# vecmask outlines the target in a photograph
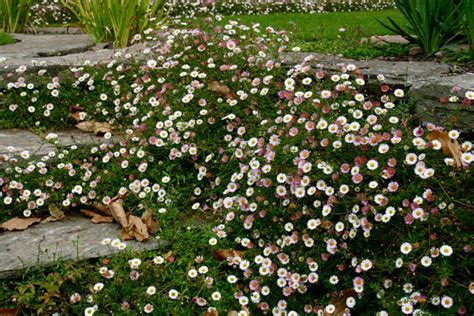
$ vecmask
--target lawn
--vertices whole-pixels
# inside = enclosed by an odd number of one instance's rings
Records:
[[[10,35],[6,33],[0,31],[0,46],[2,45],[6,45],[15,43],[15,39]]]
[[[376,35],[385,35],[392,34],[389,30],[385,29],[376,19],[385,20],[389,17],[397,22],[402,23],[403,19],[398,10],[386,10],[380,11],[342,12],[312,14],[302,13],[294,13],[263,15],[245,15],[226,17],[223,21],[233,20],[237,19],[244,23],[259,23],[264,27],[271,26],[277,30],[284,29],[292,32],[292,45],[300,47],[302,51],[337,54],[341,54],[347,57],[364,59],[371,58],[390,53],[367,45],[361,45],[361,39]],[[392,45],[391,49],[397,48]]]

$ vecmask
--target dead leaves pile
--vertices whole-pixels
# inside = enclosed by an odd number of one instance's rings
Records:
[[[84,121],[77,124],[76,125],[77,128],[85,132],[91,132],[95,135],[98,136],[103,135],[109,132],[111,133],[113,129],[112,130],[112,126],[109,123],[103,122],[88,121]]]
[[[124,240],[134,240],[143,241],[149,239],[150,235],[155,233],[158,229],[158,222],[154,219],[152,211],[149,209],[144,212],[141,217],[126,213],[123,207],[123,199],[119,198],[114,200],[107,207],[100,204],[94,206],[94,210],[86,209],[82,209],[81,213],[91,218],[91,221],[96,224],[101,223],[108,223],[114,220],[121,226],[121,238]]]
[[[106,134],[104,133],[112,132],[113,128],[109,123],[104,122],[86,121],[82,121],[81,114],[84,109],[83,107],[78,105],[74,105],[69,107],[69,111],[72,113],[69,116],[77,122],[76,127],[81,130],[85,132],[92,132],[94,135],[99,136]]]
[[[462,165],[461,160],[462,150],[457,140],[450,138],[448,132],[444,131],[434,131],[427,135],[427,139],[431,141],[436,140],[440,142],[442,147],[443,153],[450,156],[454,159],[456,167],[460,168]]]
[[[121,238],[124,240],[132,240],[143,241],[149,239],[150,235],[156,233],[158,229],[158,222],[154,219],[152,211],[149,209],[144,212],[141,217],[126,213],[123,207],[123,198],[116,198],[107,206],[100,204],[93,205],[88,209],[81,209],[80,212],[84,215],[91,218],[91,222],[95,224],[106,223],[110,223],[115,220],[121,227]],[[23,230],[36,223],[48,223],[63,220],[66,216],[61,209],[55,205],[49,205],[50,216],[43,220],[38,217],[27,217],[25,218],[15,217],[1,224],[0,229],[10,231],[19,230]]]

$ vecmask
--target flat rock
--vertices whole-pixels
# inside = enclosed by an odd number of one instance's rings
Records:
[[[37,27],[31,32],[38,34],[44,35],[45,34],[50,34],[48,35],[55,34],[69,34],[74,35],[83,34],[82,30],[78,27]]]
[[[55,147],[51,144],[43,141],[40,137],[29,131],[16,129],[10,129],[8,130],[0,130],[0,155],[7,155],[7,156],[27,150],[32,154],[40,156],[47,154],[51,151],[54,151]],[[104,138],[95,136],[91,133],[83,132],[79,130],[71,130],[67,131],[55,131],[54,133],[58,135],[58,143],[64,146],[95,144],[100,144],[106,142],[111,142],[115,140],[114,138],[107,140]]]
[[[50,73],[56,74],[59,72],[72,66],[80,66],[86,64],[104,64],[108,63],[114,59],[118,59],[115,54],[121,54],[122,56],[127,53],[138,56],[145,46],[141,43],[121,49],[106,49],[102,44],[91,44],[84,52],[69,53],[66,55],[59,56],[35,57],[18,55],[20,56],[2,56],[2,52],[0,50],[0,76],[4,77],[7,80],[3,80],[4,85],[7,82],[10,73],[14,73],[17,68],[23,65],[27,67],[25,74],[33,73],[41,69],[45,69]],[[63,35],[68,36],[76,37],[81,35]],[[0,80],[0,88],[2,85],[2,80]]]
[[[448,128],[454,128],[474,136],[474,105],[463,105],[462,102],[465,96],[466,91],[474,91],[474,74],[468,73],[466,74],[441,77],[435,77],[421,78],[413,84],[408,93],[408,95],[416,100],[415,108],[417,117],[423,122],[428,122]],[[459,96],[459,101],[455,103],[441,103],[439,98],[444,98],[448,100],[450,96]],[[451,93],[451,89],[455,86],[460,90],[455,93]]]
[[[375,35],[377,36],[372,36],[370,39],[370,43],[375,44],[409,44],[409,41],[403,37],[399,35],[385,35],[381,36]]]
[[[0,51],[0,58],[4,58],[8,59],[13,58],[33,58],[55,56],[62,56],[70,54],[83,52],[88,50],[96,44],[90,36],[85,34],[79,35],[68,35],[64,34],[44,35],[20,34],[12,34],[13,36],[18,42],[14,44],[1,46]]]
[[[379,73],[385,76],[385,83],[409,86],[421,79],[434,76],[440,76],[448,74],[450,70],[449,65],[432,62],[417,62],[395,61],[369,60],[362,61],[315,53],[290,52],[283,55],[283,62],[288,65],[292,65],[302,63],[307,56],[314,55],[315,59],[309,63],[313,65],[320,64],[324,65],[325,69],[336,71],[339,69],[339,64],[354,64],[370,79],[375,78]]]
[[[0,234],[0,278],[6,278],[18,275],[22,270],[40,265],[48,265],[57,260],[81,260],[106,256],[117,251],[113,247],[100,245],[103,238],[119,238],[119,226],[115,223],[92,224],[88,218],[76,216],[71,216],[61,221],[34,225],[23,231],[4,232]],[[127,248],[136,251],[152,250],[164,247],[166,242],[153,238],[144,242],[126,241]]]

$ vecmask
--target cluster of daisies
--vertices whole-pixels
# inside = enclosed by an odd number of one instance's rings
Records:
[[[394,8],[396,3],[392,0],[352,0],[348,1],[344,0],[294,0],[272,1],[259,1],[237,0],[224,1],[220,0],[202,0],[198,1],[182,0],[169,0],[166,5],[170,16],[183,17],[206,16],[211,14],[234,15],[257,15],[277,13],[310,13],[333,12],[361,11],[370,10],[382,10]]]
[[[103,264],[98,269],[99,281],[71,294],[70,304],[84,308],[85,315],[107,312],[109,293],[119,275],[126,275],[117,283],[132,282],[135,297],[117,303],[121,310],[133,310],[145,313],[167,313],[156,304],[165,299],[209,313],[235,311],[240,315],[268,313],[275,315],[366,313],[368,309],[381,315],[465,312],[474,290],[474,283],[464,275],[472,260],[468,234],[469,206],[463,187],[469,183],[473,157],[472,142],[461,141],[459,131],[448,131],[447,136],[451,144],[459,143],[458,156],[445,155],[446,140],[432,137],[443,133],[442,128],[431,124],[415,127],[404,103],[404,90],[385,83],[383,75],[378,76],[379,82],[369,84],[354,64],[340,65],[339,71],[328,71],[311,56],[291,68],[282,64],[283,54],[289,44],[285,33],[255,25],[249,26],[230,21],[223,27],[216,26],[211,18],[206,18],[204,27],[165,28],[164,40],[149,43],[137,60],[125,52],[99,70],[87,65],[71,69],[75,81],[68,87],[54,78],[43,87],[38,87],[21,76],[9,85],[10,93],[20,95],[13,114],[29,106],[32,97],[39,108],[52,102],[51,115],[66,103],[80,120],[95,120],[113,125],[115,134],[106,133],[103,144],[62,148],[53,133],[45,137],[58,148],[44,157],[6,155],[7,166],[0,171],[0,202],[10,213],[28,216],[45,212],[47,203],[68,207],[111,202],[114,196],[126,196],[127,209],[135,212],[151,207],[157,217],[174,212],[202,212],[218,218],[204,247],[197,249],[190,263],[172,255],[130,259],[118,270]],[[164,271],[171,264],[176,277],[162,284],[153,276]],[[120,249],[127,247],[122,241],[105,239],[104,246]],[[224,265],[211,256],[221,249],[227,249]],[[468,91],[458,98],[469,105],[474,92]],[[156,34],[148,30],[142,37],[151,41]]]

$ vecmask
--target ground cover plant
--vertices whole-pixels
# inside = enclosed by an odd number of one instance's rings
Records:
[[[310,13],[333,12],[354,11],[377,10],[393,9],[395,5],[394,0],[364,0],[342,1],[325,0],[303,1],[294,0],[276,1],[256,1],[234,0],[226,1],[220,0],[202,1],[177,0],[179,1],[168,1],[167,5],[170,15],[177,17],[183,17],[208,16],[209,14],[232,15],[259,15],[285,13]]]
[[[31,7],[31,21],[34,26],[51,26],[64,25],[73,22],[77,22],[73,14],[68,10],[63,1],[56,0],[52,1],[46,0],[35,0]]]
[[[116,249],[118,255],[77,265],[65,264],[10,283],[0,296],[24,311],[59,312],[67,314],[168,314],[241,315],[270,313],[276,315],[317,314],[321,315],[364,314],[429,314],[436,315],[469,314],[473,305],[472,254],[472,194],[464,189],[472,186],[473,143],[461,140],[459,132],[428,124],[419,126],[414,122],[403,89],[386,84],[382,74],[370,85],[355,65],[341,65],[338,71],[330,72],[309,57],[299,65],[282,65],[282,54],[294,47],[287,33],[271,27],[228,21],[222,26],[222,17],[206,18],[202,25],[188,24],[165,29],[164,39],[155,44],[158,34],[149,30],[137,37],[151,42],[138,59],[124,53],[103,67],[88,65],[72,67],[68,79],[39,71],[40,76],[26,78],[27,66],[14,70],[4,93],[9,96],[1,111],[1,121],[21,122],[45,135],[45,140],[54,143],[57,135],[47,130],[58,120],[107,124],[104,144],[66,148],[56,142],[56,150],[40,158],[26,152],[3,156],[0,172],[1,220],[49,216],[49,204],[73,213],[98,204],[108,205],[120,198],[125,209],[138,217],[149,209],[160,223],[158,236],[171,242],[163,251],[134,254],[126,251],[126,241],[103,238],[102,245]],[[474,98],[472,90],[449,99],[469,105]]]
[[[0,45],[6,45],[15,43],[15,39],[10,35],[6,33],[0,32]]]

